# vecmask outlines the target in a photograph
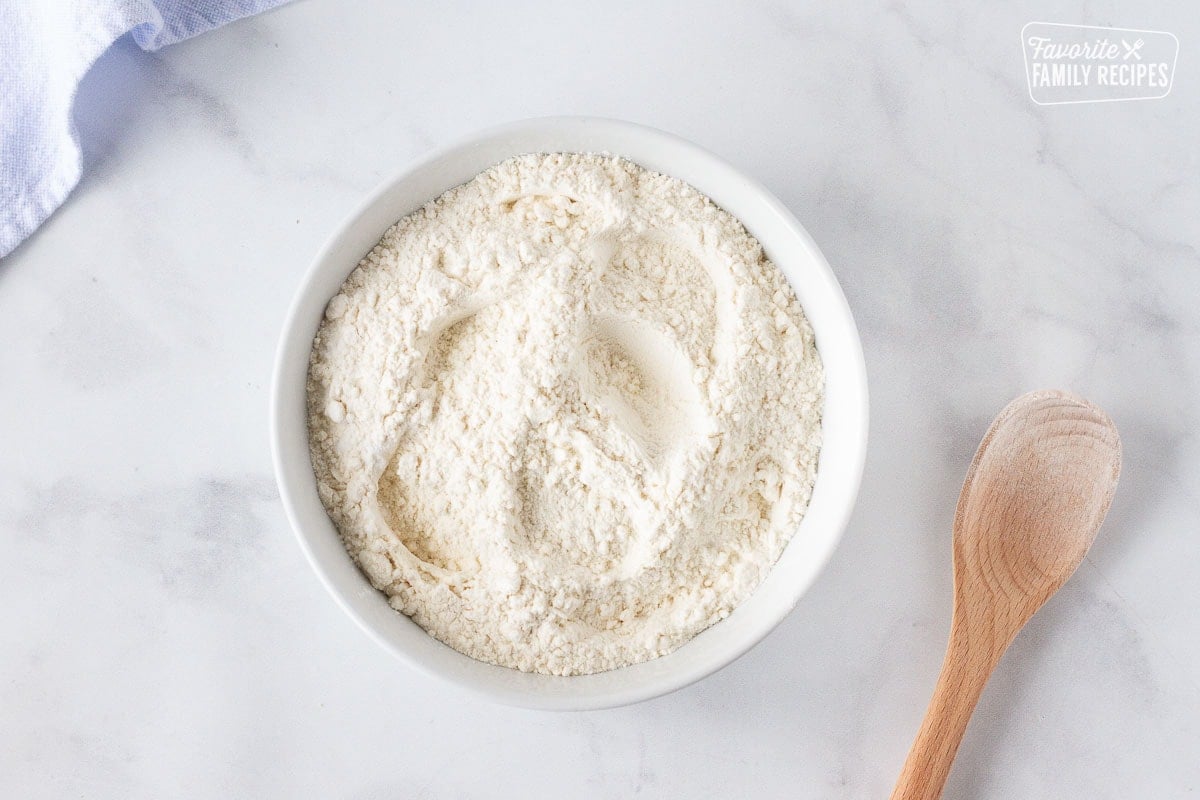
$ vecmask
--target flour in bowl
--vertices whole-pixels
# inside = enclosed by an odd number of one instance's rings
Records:
[[[814,487],[824,378],[811,327],[784,277],[738,221],[687,184],[612,156],[540,153],[506,160],[398,222],[354,270],[329,304],[314,343],[307,387],[311,452],[321,497],[354,560],[390,603],[442,642],[476,659],[522,670],[562,675],[595,673],[667,654],[727,615],[760,584],[799,525]]]

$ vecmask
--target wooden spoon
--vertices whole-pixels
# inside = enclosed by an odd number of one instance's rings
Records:
[[[957,508],[953,533],[954,601],[951,632],[942,670],[925,717],[891,796],[892,800],[935,800],[940,797],[970,716],[994,667],[1021,628],[1073,573],[1086,554],[1109,507],[1120,473],[1121,443],[1115,426],[1102,410],[1083,399],[1061,391],[1036,391],[1017,398],[998,415],[986,434],[967,473]]]

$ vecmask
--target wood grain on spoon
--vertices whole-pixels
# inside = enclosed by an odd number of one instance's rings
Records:
[[[1020,629],[1075,571],[1090,547],[1110,505],[1120,472],[1121,446],[1116,427],[1101,409],[1081,398],[1061,391],[1038,391],[1018,397],[999,414],[987,432],[968,471],[957,508],[953,534],[954,604],[951,631],[943,666],[929,707],[892,795],[892,800],[935,800],[940,797],[967,723],[991,672]]]

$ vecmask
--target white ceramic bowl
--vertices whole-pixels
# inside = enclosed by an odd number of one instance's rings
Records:
[[[322,249],[301,283],[283,329],[274,375],[271,422],[274,463],[283,504],[302,547],[318,576],[345,611],[374,639],[411,666],[502,703],[540,709],[579,710],[618,706],[669,693],[711,674],[749,650],[789,613],[829,559],[844,530],[856,497],[865,456],[868,421],[866,373],[857,330],[840,287],[817,246],[789,211],[761,186],[703,149],[666,133],[625,122],[588,118],[547,118],[524,121],[485,131],[401,171],[372,195],[346,220]],[[822,452],[811,504],[798,531],[762,585],[727,618],[665,657],[599,674],[572,678],[529,674],[476,661],[440,643],[387,604],[348,557],[318,497],[308,450],[305,403],[306,374],[312,340],[326,305],[352,269],[392,224],[437,196],[510,156],[532,152],[603,152],[621,155],[647,168],[685,180],[741,220],[791,282],[813,327],[826,372]]]

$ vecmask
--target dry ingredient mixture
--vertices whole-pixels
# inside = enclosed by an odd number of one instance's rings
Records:
[[[785,279],[739,222],[689,185],[613,156],[539,153],[506,160],[398,222],[354,270],[328,306],[312,350],[308,387],[311,453],[321,497],[355,561],[394,606],[440,640],[475,659],[527,671],[566,675],[594,673],[665,655],[728,614],[760,584],[800,522],[810,498],[819,450],[823,373],[810,326]]]

